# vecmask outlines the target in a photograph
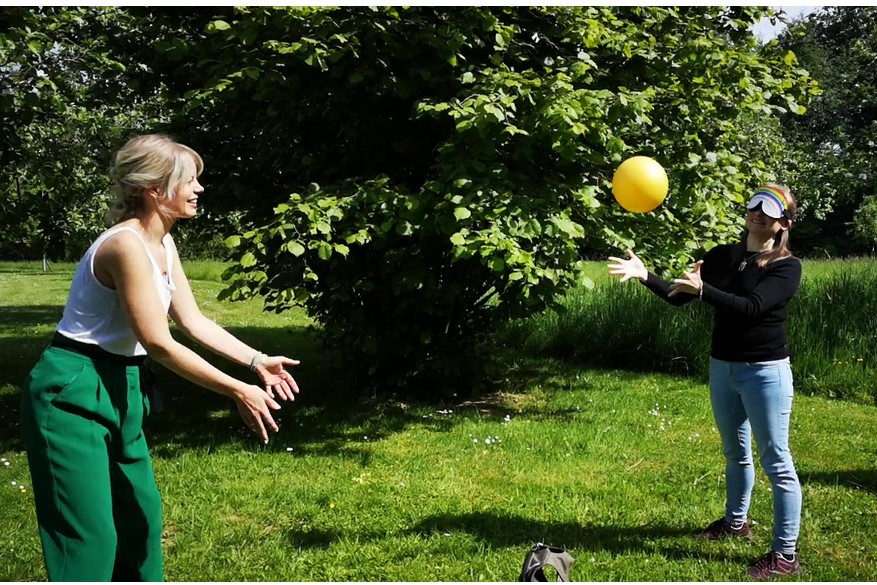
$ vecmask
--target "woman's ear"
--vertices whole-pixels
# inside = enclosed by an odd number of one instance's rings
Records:
[[[145,196],[149,198],[156,202],[160,199],[161,195],[161,190],[157,187],[152,187],[145,190]]]

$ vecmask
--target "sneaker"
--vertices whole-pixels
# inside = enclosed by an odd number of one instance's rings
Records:
[[[708,540],[718,540],[731,537],[738,537],[749,540],[753,539],[750,527],[746,521],[739,527],[735,527],[729,523],[724,518],[720,518],[712,523],[700,532],[696,534],[696,538]]]
[[[765,580],[771,578],[797,574],[801,572],[801,567],[796,553],[791,560],[786,559],[783,555],[775,551],[771,551],[760,558],[746,571],[751,578],[758,580]]]

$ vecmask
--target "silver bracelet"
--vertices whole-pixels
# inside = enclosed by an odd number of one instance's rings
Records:
[[[698,296],[698,300],[702,301],[703,297],[703,292],[704,288],[703,285],[702,285],[699,291]]]
[[[257,351],[251,360],[249,367],[250,370],[255,371],[260,364],[268,357],[267,354],[262,353]]]

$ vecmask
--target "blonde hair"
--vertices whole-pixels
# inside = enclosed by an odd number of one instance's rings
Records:
[[[203,170],[203,160],[193,149],[177,142],[164,134],[150,134],[131,138],[116,154],[114,163],[110,170],[110,175],[113,181],[112,193],[114,197],[105,215],[107,222],[113,224],[136,216],[143,208],[143,198],[149,189],[158,189],[163,195],[158,199],[160,212],[163,202],[172,200],[177,187],[193,174],[199,176]]]
[[[793,221],[797,211],[797,202],[795,198],[788,187],[781,185],[770,183],[763,186],[779,191],[786,201],[791,218],[786,218],[790,223],[789,228],[779,231],[774,238],[773,248],[769,251],[761,255],[757,260],[757,265],[761,268],[774,261],[792,256],[793,254],[789,246],[789,234]]]

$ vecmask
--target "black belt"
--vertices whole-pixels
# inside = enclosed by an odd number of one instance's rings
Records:
[[[115,363],[126,365],[132,365],[141,366],[147,358],[147,355],[135,356],[124,356],[107,351],[94,344],[83,343],[69,338],[56,331],[50,345],[73,351],[97,360],[109,361]]]
[[[146,355],[132,356],[124,356],[107,351],[94,344],[88,344],[71,339],[56,331],[50,345],[75,352],[95,360],[104,361],[127,366],[138,366],[140,370],[140,376],[141,388],[149,398],[152,411],[156,413],[161,412],[164,408],[163,399],[159,390],[155,373],[152,368],[151,361]]]

